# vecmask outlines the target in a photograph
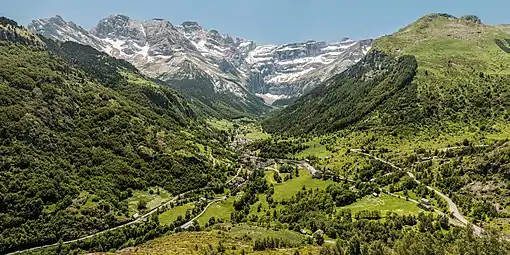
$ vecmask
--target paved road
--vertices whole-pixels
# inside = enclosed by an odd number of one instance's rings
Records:
[[[298,165],[302,167],[303,167],[309,171],[312,176],[313,176],[318,172],[320,172],[317,169],[312,166],[307,162],[305,161],[303,161],[298,164]]]
[[[452,212],[456,220],[457,220],[465,226],[471,223],[462,215],[457,206],[450,198],[438,190],[430,186],[426,186],[428,189],[433,191],[445,200],[446,200],[449,208],[450,212]],[[373,158],[379,161],[387,164],[398,170],[403,170],[399,167],[390,162],[372,155],[364,152],[360,149],[351,149],[351,151]],[[483,229],[476,225],[472,224],[474,233],[479,237],[483,231]],[[419,184],[422,182],[418,181],[412,172],[406,171],[409,176],[416,182]],[[451,147],[447,149],[461,148],[459,147]],[[456,222],[452,219],[450,219],[450,222]],[[483,147],[486,145],[481,145],[478,147]]]
[[[77,242],[81,241],[112,231],[129,226],[147,219],[150,216],[156,212],[161,208],[170,204],[171,203],[175,202],[178,198],[183,197],[183,196],[197,190],[191,190],[180,194],[176,196],[172,199],[161,205],[153,209],[147,213],[130,222],[121,225],[102,231],[89,235],[76,239],[63,242],[64,244],[68,244]],[[13,252],[6,254],[7,255],[18,254],[24,252],[32,251],[34,250],[52,247],[58,245],[58,243],[54,243],[56,244],[52,244],[35,247],[29,249]]]
[[[232,181],[238,177],[242,169],[242,167],[239,167],[238,171],[237,171],[236,175],[226,182],[226,186],[227,185],[232,182]]]
[[[124,224],[102,231],[89,235],[76,239],[63,242],[65,244],[75,243],[81,241],[103,234],[109,232],[122,228],[135,224],[147,219],[150,216],[156,212],[161,208],[167,206],[172,203],[176,201],[181,197],[192,192],[196,191],[197,189],[191,190],[180,194],[176,196],[172,199],[161,205],[153,209],[147,213],[141,216],[134,220]],[[13,252],[6,254],[7,255],[11,255],[40,249],[52,247],[58,245],[58,243],[51,244],[35,247],[29,249]],[[242,169],[243,168],[239,168],[236,175],[232,178],[225,184],[227,184],[233,181],[237,177],[238,177]],[[204,210],[198,217],[202,215],[206,211]],[[215,199],[211,204],[215,202],[220,201]],[[206,208],[210,206],[210,203]]]
[[[433,191],[445,200],[446,200],[450,211],[453,213],[454,219],[450,218],[450,223],[457,226],[465,226],[470,223],[461,213],[455,203],[447,196],[438,190],[430,186],[426,186],[428,189]],[[390,165],[393,169],[404,170],[393,163],[370,154],[364,152],[360,149],[351,149],[351,151],[373,158],[381,162]],[[280,159],[284,161],[293,163],[306,169],[313,175],[319,171],[316,169],[306,161],[296,161]],[[483,231],[483,229],[473,224],[474,233],[479,236]],[[411,178],[418,183],[422,183],[410,172],[406,171]],[[456,147],[452,147],[440,149],[445,151],[453,149],[464,148],[461,146]],[[444,213],[440,211],[435,209],[438,214],[444,215]],[[488,145],[478,145],[474,147],[485,147]],[[252,158],[259,159],[264,159],[258,157],[252,156]],[[412,202],[421,203],[415,200],[410,200]],[[347,181],[354,182],[353,180],[346,179]],[[402,197],[392,194],[391,195],[402,198]]]
[[[447,215],[443,212],[437,209],[433,208],[434,212],[435,212],[440,215],[444,215],[448,216],[450,224],[461,227],[465,227],[466,225],[463,223],[454,218],[452,218]],[[388,194],[390,195],[416,204],[421,204],[419,201],[405,197],[396,194],[390,193]]]
[[[200,214],[195,217],[179,227],[183,229],[188,229],[189,227],[193,225],[194,221],[196,220],[206,212],[208,208],[209,207],[213,204],[217,202],[222,201],[226,199],[226,196],[220,198],[218,198],[210,202],[203,210]]]

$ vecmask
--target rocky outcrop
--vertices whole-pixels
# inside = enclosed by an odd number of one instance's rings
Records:
[[[207,30],[195,21],[188,21],[176,26],[165,20],[157,19],[140,22],[123,15],[112,15],[102,20],[89,32],[71,22],[66,22],[60,16],[34,21],[29,25],[29,29],[46,37],[64,41],[68,40],[89,45],[116,57],[129,61],[146,74],[158,78],[174,77],[182,75],[183,66],[193,65],[193,69],[207,75],[218,93],[230,92],[245,99],[249,96],[245,93],[258,94],[268,94],[285,98],[297,97],[314,87],[319,83],[341,72],[361,59],[370,48],[372,40],[356,41],[345,38],[338,42],[331,43],[314,41],[281,45],[260,45],[252,41],[223,34],[215,30]]]

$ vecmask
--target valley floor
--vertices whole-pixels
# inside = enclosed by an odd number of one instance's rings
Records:
[[[347,211],[354,222],[367,218],[383,223],[391,219],[397,215],[401,217],[412,216],[419,218],[424,216],[439,219],[443,215],[448,216],[451,225],[463,227],[474,222],[472,217],[465,217],[459,207],[450,196],[440,192],[437,187],[424,186],[433,193],[418,193],[423,191],[416,188],[422,185],[415,175],[417,170],[412,167],[407,170],[397,165],[402,165],[402,156],[392,150],[376,150],[341,148],[337,145],[345,143],[344,138],[314,138],[306,140],[290,140],[294,143],[307,145],[292,153],[284,155],[276,155],[272,158],[264,157],[265,147],[252,148],[250,144],[274,139],[255,125],[241,126],[234,143],[247,139],[248,143],[237,143],[250,149],[244,152],[243,165],[226,184],[229,188],[224,193],[208,199],[189,199],[169,208],[169,204],[178,201],[180,195],[171,200],[166,192],[156,187],[157,195],[153,192],[150,194],[137,191],[132,204],[136,204],[135,200],[141,198],[148,199],[149,208],[153,210],[139,219],[147,218],[159,208],[164,210],[158,212],[159,224],[176,227],[192,232],[172,233],[137,246],[124,248],[112,253],[94,253],[98,254],[212,254],[224,252],[231,254],[319,254],[320,247],[313,243],[317,241],[313,231],[305,226],[299,227],[281,223],[277,215],[288,209],[296,196],[326,192],[339,183],[351,190],[356,190],[375,185],[379,188],[343,205],[335,205],[333,215]],[[256,201],[251,204],[244,223],[236,223],[236,201],[244,199],[247,191],[243,191],[247,184],[257,180],[243,179],[258,169],[264,172],[263,178],[273,193],[264,192],[256,194]],[[269,238],[277,238],[289,243],[287,248],[255,250],[254,241],[260,241]],[[378,173],[368,179],[359,173],[374,166],[373,160],[383,164],[375,166]],[[405,177],[410,177],[413,188],[394,190],[405,181]],[[436,149],[445,152],[463,149],[465,145]],[[324,234],[325,245],[335,245],[335,239]],[[223,127],[228,130],[233,128],[229,123],[217,122],[218,127]],[[473,230],[478,237],[483,233],[483,229],[475,225]],[[394,176],[399,176],[396,183],[381,181]],[[424,198],[429,199],[431,209],[427,210],[423,205]],[[290,141],[287,137],[278,141]],[[488,147],[482,144],[480,148]],[[236,190],[237,194],[230,194]],[[307,213],[303,207],[303,214]]]

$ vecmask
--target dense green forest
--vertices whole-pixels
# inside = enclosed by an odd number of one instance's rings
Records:
[[[141,190],[155,186],[161,187],[173,194],[206,186],[219,180],[224,181],[231,172],[219,165],[213,166],[210,156],[227,159],[233,156],[223,145],[228,138],[226,133],[208,127],[181,96],[172,90],[147,79],[126,62],[114,59],[89,47],[71,43],[58,43],[36,37],[20,27],[4,20],[0,25],[0,32],[14,36],[2,37],[0,45],[0,169],[0,253],[76,238],[129,221],[127,199],[131,195],[129,190]],[[203,145],[210,150],[209,156],[202,150]]]
[[[510,215],[506,207],[510,205],[508,185],[509,185],[508,176],[510,169],[510,143],[505,139],[488,146],[480,147],[474,147],[467,142],[468,146],[455,150],[451,150],[444,152],[438,152],[423,150],[404,157],[403,163],[411,167],[424,184],[437,186],[450,195],[465,215],[472,217],[476,223],[501,228],[510,223]],[[420,158],[427,158],[436,155],[437,160],[429,160],[422,162]]]
[[[229,252],[222,240],[214,249],[210,242],[205,254],[245,254],[245,248],[254,252],[280,252],[312,245],[319,254],[509,254],[510,194],[510,144],[505,129],[508,124],[510,68],[493,39],[505,35],[489,26],[485,27],[476,16],[456,17],[436,14],[427,16],[391,36],[377,40],[374,49],[348,70],[330,79],[263,122],[263,127],[273,135],[241,126],[252,121],[241,117],[267,112],[268,108],[257,104],[246,105],[227,96],[218,99],[209,82],[201,79],[169,84],[146,77],[126,61],[115,59],[90,47],[71,42],[57,42],[31,34],[12,20],[0,18],[0,230],[0,254],[48,244],[58,244],[49,248],[32,251],[27,254],[77,254],[87,252],[108,251],[137,246],[162,236],[175,236],[182,231],[195,231],[197,235],[181,242],[200,242],[193,239],[204,233],[217,233],[225,238],[239,226],[275,231],[251,239],[252,229],[230,239],[250,243],[242,249],[232,248]],[[135,207],[138,214],[149,211],[150,200],[132,200],[137,196],[166,194],[168,199],[188,191],[192,191],[159,209],[146,220],[69,244],[63,243],[132,221]],[[433,190],[440,190],[453,200],[468,221],[483,227],[484,232],[477,236],[470,225],[451,224],[448,203]],[[179,227],[201,213],[212,199],[215,216],[196,222],[186,230]],[[448,133],[450,126],[465,127],[461,136]],[[177,215],[166,223],[159,222],[164,212]],[[240,119],[235,123],[205,119],[226,117]],[[199,253],[198,243],[194,243],[191,253]],[[453,147],[441,148],[451,141],[458,141]],[[239,147],[228,146],[235,138]],[[424,206],[421,198],[429,201],[431,207]],[[171,210],[179,206],[183,214]],[[465,49],[473,46],[475,55]],[[429,130],[424,137],[419,130]],[[192,82],[203,86],[188,86]]]
[[[265,129],[269,132],[285,132],[293,134],[301,134],[313,132],[322,133],[335,131],[355,124],[377,109],[394,113],[394,118],[383,120],[389,125],[395,123],[391,120],[399,120],[404,123],[421,119],[421,113],[408,109],[415,101],[415,87],[411,83],[416,72],[417,62],[413,56],[404,56],[396,59],[380,52],[374,51],[354,66],[323,84],[297,100],[294,104],[282,110],[263,122]],[[402,96],[408,98],[405,102],[401,101]]]
[[[216,93],[213,83],[208,76],[197,71],[192,63],[186,63],[190,66],[184,71],[192,73],[196,72],[193,78],[188,80],[180,78],[175,80],[167,80],[166,83],[172,88],[186,96],[186,98],[193,102],[192,106],[200,112],[204,112],[209,116],[219,118],[230,119],[230,120],[238,118],[249,117],[253,118],[261,116],[269,112],[271,108],[265,104],[262,99],[254,95],[248,93],[246,94],[247,100],[240,100],[238,96],[228,93]]]

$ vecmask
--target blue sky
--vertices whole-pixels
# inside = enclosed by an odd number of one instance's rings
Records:
[[[53,16],[59,14],[67,20],[71,20],[87,29],[92,27],[101,19],[111,14],[124,14],[138,20],[144,20],[154,18],[165,18],[175,25],[187,20],[196,20],[205,28],[218,30],[223,33],[247,38],[262,43],[285,43],[309,40],[317,40],[334,41],[346,37],[357,39],[372,38],[391,33],[428,13],[437,12],[444,12],[459,16],[466,14],[476,14],[486,23],[491,24],[510,23],[510,1],[505,0],[360,0],[190,0],[33,0],[2,0],[0,15],[9,17],[24,25],[35,19]]]

